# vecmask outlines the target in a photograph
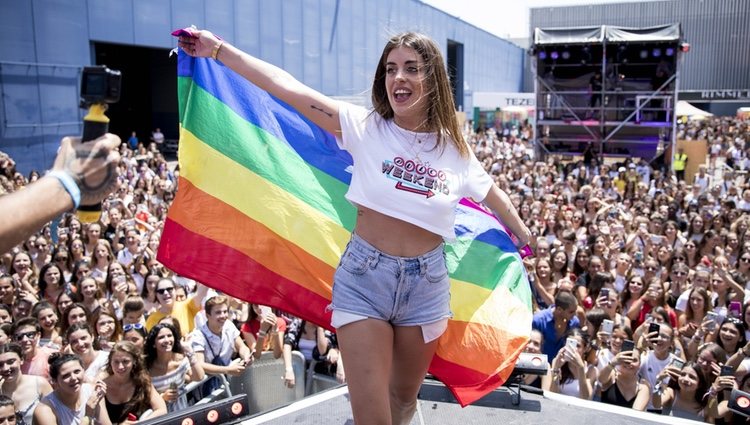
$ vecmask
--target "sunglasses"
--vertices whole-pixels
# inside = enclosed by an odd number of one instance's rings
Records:
[[[30,331],[30,332],[15,334],[14,337],[15,340],[20,342],[27,338],[29,339],[33,339],[37,334],[37,332],[35,331]]]
[[[687,272],[679,271],[673,271],[672,273],[677,276],[683,276],[687,275]]]
[[[164,294],[167,292],[174,292],[175,288],[174,287],[170,287],[168,288],[164,288],[158,289],[155,291],[159,294]]]
[[[739,259],[741,260],[739,261],[746,262],[750,262],[750,258],[744,257],[743,257]]]
[[[140,330],[144,329],[144,325],[140,323],[136,323],[134,324],[127,324],[123,326],[123,332],[127,332],[134,329],[139,330]]]

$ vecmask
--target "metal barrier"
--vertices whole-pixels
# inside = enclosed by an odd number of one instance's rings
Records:
[[[315,360],[312,360],[307,368],[305,384],[305,395],[308,396],[340,385],[336,379],[328,375],[321,374],[315,372],[315,367],[319,362]]]
[[[275,408],[303,398],[305,394],[305,359],[301,353],[294,351],[292,355],[292,367],[294,371],[296,386],[292,388],[285,387],[283,378],[285,370],[283,358],[273,358],[273,352],[265,352],[248,367],[242,375],[229,378],[229,387],[234,394],[247,393],[249,408],[248,414],[253,414]]]

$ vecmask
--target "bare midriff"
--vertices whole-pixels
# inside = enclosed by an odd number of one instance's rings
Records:
[[[416,257],[432,250],[442,243],[443,239],[441,236],[407,222],[358,205],[358,214],[355,232],[359,236],[379,250],[390,255],[404,257]]]

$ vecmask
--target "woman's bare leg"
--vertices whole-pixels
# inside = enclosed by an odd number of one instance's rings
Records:
[[[415,413],[418,393],[437,347],[437,339],[425,345],[420,325],[407,327],[394,327],[393,362],[390,378],[390,405],[392,425],[408,425]]]
[[[389,397],[389,379],[391,375],[392,359],[394,340],[394,329],[390,323],[374,319],[366,319],[345,325],[337,329],[337,336],[346,367],[346,377],[355,425],[391,425],[391,411]]]

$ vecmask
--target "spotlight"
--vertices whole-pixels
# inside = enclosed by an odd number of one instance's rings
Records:
[[[648,57],[648,51],[646,50],[641,50],[640,53],[640,58],[643,59],[649,58]]]
[[[657,58],[661,56],[661,49],[657,48],[654,48],[652,52],[653,57],[657,57]]]
[[[546,51],[540,51],[538,54],[538,58],[541,60],[545,60],[547,57]]]
[[[554,51],[551,53],[551,57],[553,60],[557,60],[559,57],[559,53],[556,51]]]
[[[665,52],[666,56],[668,56],[670,57],[674,55],[674,49],[670,47],[671,48],[667,48]]]
[[[566,60],[570,59],[570,52],[568,51],[563,51],[562,56],[563,59]]]
[[[680,44],[680,50],[684,53],[685,53],[689,52],[690,48],[690,44],[685,42]]]

